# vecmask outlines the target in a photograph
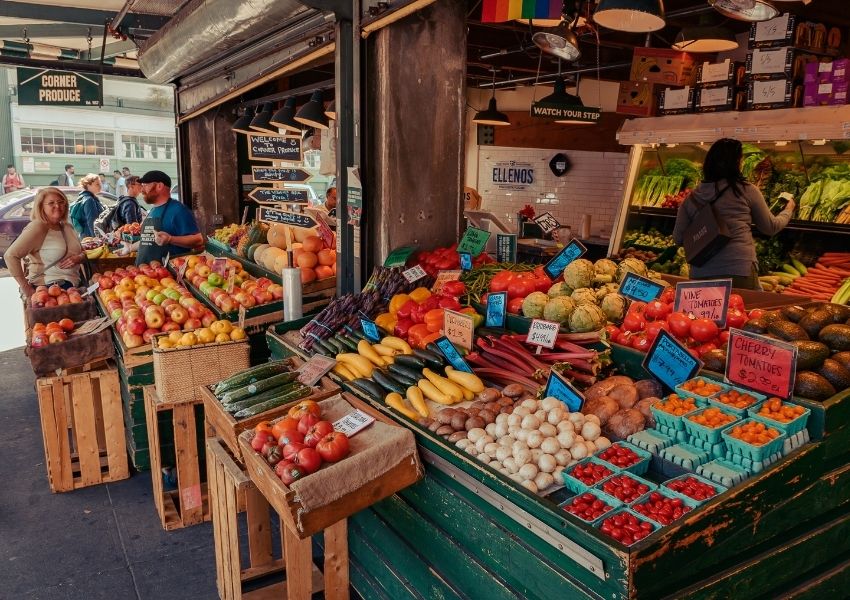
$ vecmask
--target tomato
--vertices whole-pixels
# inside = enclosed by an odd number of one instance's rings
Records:
[[[466,292],[466,285],[462,281],[456,280],[444,283],[441,290],[441,294],[452,296],[456,298],[465,294]]]
[[[283,456],[281,447],[276,444],[269,446],[268,450],[265,450],[265,445],[263,454],[268,464],[273,466],[277,464],[282,460]]]
[[[636,312],[628,312],[621,326],[623,330],[631,332],[638,332],[643,330],[646,324],[645,320],[641,314]]]
[[[630,346],[631,332],[625,331],[621,331],[615,339],[615,343],[620,344],[626,346]]]
[[[293,442],[304,443],[304,434],[303,434],[297,430],[297,423],[296,425],[296,429],[284,431],[278,438],[278,445],[282,448],[289,444]]]
[[[533,278],[526,274],[519,274],[514,277],[507,287],[508,299],[523,298],[536,291],[536,286]]]
[[[347,456],[349,452],[349,442],[347,437],[344,433],[333,431],[321,439],[316,448],[324,461],[329,462],[335,462]]]
[[[667,315],[672,312],[672,305],[659,300],[655,300],[648,303],[645,308],[644,313],[648,320],[656,320],[665,319]]]
[[[508,286],[514,277],[515,274],[511,271],[504,270],[496,274],[491,281],[489,288],[489,292],[498,292],[507,291]]]
[[[292,461],[299,451],[307,447],[306,445],[300,442],[291,442],[283,447],[283,460]]]
[[[716,349],[717,344],[710,342],[699,345],[696,349],[697,353],[701,356],[706,353]]]
[[[667,322],[663,320],[659,321],[654,321],[647,323],[644,332],[646,336],[650,343],[654,342],[654,341],[660,333],[661,330],[667,330],[668,328]]]
[[[522,304],[524,300],[524,296],[520,298],[515,298],[509,301],[508,303],[507,312],[514,314],[518,314],[521,312]]]
[[[633,301],[630,303],[627,313],[634,313],[641,314],[645,311],[646,303],[641,301]]]
[[[721,331],[718,337],[718,343],[720,346],[724,346],[728,344],[730,333],[728,330],[724,330],[722,331]]]
[[[282,470],[288,465],[293,463],[284,459],[277,463],[274,467],[275,472],[278,477],[281,477]]]
[[[687,315],[681,312],[674,312],[667,316],[667,322],[670,332],[676,337],[680,339],[686,338],[690,332],[691,318]]]
[[[279,474],[280,479],[285,485],[289,485],[302,478],[308,474],[308,470],[303,466],[290,462],[285,465],[281,470]]]
[[[641,333],[640,334],[632,336],[631,341],[631,347],[641,352],[646,352],[650,349],[651,343],[645,334]]]
[[[675,299],[675,287],[671,286],[667,286],[662,292],[658,299],[662,302],[670,304],[674,303]]]
[[[262,421],[257,424],[254,428],[255,432],[259,432],[264,431],[270,433],[274,435],[273,427],[271,422],[266,420],[267,421]]]
[[[284,434],[288,432],[297,431],[298,420],[290,417],[284,417],[272,425],[272,433],[278,438],[282,438]]]
[[[309,447],[315,448],[320,441],[329,433],[333,432],[333,425],[327,421],[319,421],[310,428],[304,437],[304,443]]]
[[[616,339],[616,338],[621,332],[620,328],[612,324],[608,324],[605,328],[606,336],[607,334],[608,339],[612,341]]]
[[[305,435],[313,425],[320,421],[320,417],[312,413],[308,412],[301,417],[298,424],[298,431]]]
[[[744,311],[745,307],[744,301],[741,295],[736,293],[732,293],[729,297],[729,306]]]
[[[766,312],[762,309],[754,309],[750,311],[749,311],[748,315],[749,319],[753,319],[760,318]]]
[[[696,342],[704,343],[715,339],[719,333],[719,329],[713,320],[705,318],[696,318],[690,324],[690,334]]]
[[[534,281],[535,285],[535,291],[544,292],[544,293],[548,291],[552,284],[551,280],[547,276],[539,277],[535,275]]]
[[[261,452],[265,444],[269,442],[275,442],[274,436],[269,432],[261,431],[256,433],[251,441],[251,445],[254,450],[258,452]]]
[[[299,451],[293,460],[294,463],[301,466],[309,473],[313,473],[318,470],[322,462],[321,456],[314,448],[306,447]]]
[[[748,320],[746,312],[741,309],[731,306],[727,313],[727,327],[732,328],[741,328],[746,322]]]
[[[309,413],[314,415],[319,418],[321,414],[321,410],[316,401],[310,400],[303,400],[299,402],[289,410],[288,416],[299,421],[305,414]]]

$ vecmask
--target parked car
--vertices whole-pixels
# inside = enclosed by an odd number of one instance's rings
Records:
[[[2,256],[11,244],[20,234],[24,228],[30,221],[30,216],[35,196],[42,186],[23,189],[0,195],[0,262],[2,262]],[[104,206],[111,207],[117,202],[117,196],[107,192],[97,194]],[[59,189],[64,193],[68,200],[69,204],[75,200],[80,192],[80,188],[60,187]]]

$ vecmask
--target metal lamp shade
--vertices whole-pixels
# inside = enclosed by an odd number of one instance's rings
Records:
[[[480,111],[473,117],[473,123],[482,125],[503,126],[507,126],[511,124],[509,119],[505,114],[498,111],[495,97],[492,97],[489,102],[487,110]]]
[[[599,4],[593,15],[593,19],[597,24],[613,30],[637,33],[646,33],[661,30],[665,25],[663,0],[600,0]]]
[[[270,125],[288,132],[299,133],[303,129],[301,125],[294,120],[296,103],[294,98],[290,98],[285,101],[283,106],[270,118]]]
[[[709,2],[715,10],[725,17],[741,21],[753,22],[757,22],[769,20],[779,15],[779,10],[764,0],[709,0]]]
[[[336,120],[337,116],[335,108],[335,99],[328,106],[325,110],[325,114],[329,120]]]
[[[576,35],[570,30],[566,23],[564,23],[555,28],[545,31],[539,31],[533,34],[532,39],[533,43],[544,52],[548,53],[570,62],[580,59],[581,53]]]
[[[328,119],[326,115],[321,91],[317,91],[313,93],[310,101],[299,109],[294,118],[299,123],[320,129],[328,129],[329,125]]]
[[[246,108],[245,114],[238,118],[236,122],[233,124],[232,129],[234,132],[247,134],[250,133],[254,133],[256,132],[249,127],[254,117],[255,112],[253,107]]]
[[[272,116],[271,105],[270,103],[265,103],[262,108],[261,111],[256,114],[249,127],[255,132],[274,134],[277,134],[277,130],[272,127],[269,122]]]
[[[677,36],[675,41],[672,45],[673,49],[697,53],[711,53],[728,51],[736,49],[739,45],[732,31],[724,27],[713,26],[684,27]]]

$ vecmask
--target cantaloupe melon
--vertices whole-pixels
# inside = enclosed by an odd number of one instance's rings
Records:
[[[273,224],[270,229],[267,235],[267,240],[270,245],[280,249],[286,249],[286,233],[287,225],[281,224]]]
[[[257,247],[254,251],[252,259],[257,265],[262,265],[262,261],[264,253],[271,247],[268,243],[262,244]]]
[[[312,236],[316,236],[317,232],[316,228],[310,228],[292,227],[293,236],[295,241],[303,243],[306,238]]]
[[[282,254],[284,255],[278,257],[275,261],[274,266],[274,272],[280,274],[284,268],[288,266],[288,258],[287,254]]]
[[[278,258],[286,256],[286,252],[280,248],[272,247],[263,252],[263,261],[262,266],[265,268],[276,272],[275,265]]]

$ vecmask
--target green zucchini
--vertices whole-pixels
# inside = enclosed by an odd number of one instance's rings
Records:
[[[425,360],[414,355],[407,355],[399,354],[394,357],[394,364],[405,366],[411,368],[420,370],[420,371],[426,367],[426,362]]]
[[[303,385],[290,392],[244,409],[235,414],[233,418],[242,419],[257,415],[261,413],[294,401],[311,395],[313,389]]]
[[[338,352],[336,348],[327,343],[327,340],[319,339],[317,338],[313,346],[314,348],[318,347],[322,350],[325,356],[335,356]]]
[[[344,352],[357,352],[357,342],[356,342],[346,335],[338,334],[337,339],[348,349]]]
[[[333,350],[335,355],[343,352],[347,352],[347,349],[343,351],[342,344],[333,337],[329,337],[323,341],[324,345]]]
[[[370,342],[371,344],[371,340],[368,340],[364,333],[360,330],[356,330],[351,330],[351,335],[359,340],[365,340]]]
[[[412,382],[407,385],[416,385],[419,380],[423,378],[421,369],[413,369],[404,365],[394,363],[387,368],[396,379],[404,379]]]
[[[229,404],[249,397],[281,385],[291,382],[298,378],[298,373],[294,372],[285,372],[257,382],[252,383],[244,387],[229,391],[222,395],[221,400],[223,404]]]
[[[362,378],[359,378],[347,383],[354,384],[354,386],[371,399],[379,402],[382,401],[385,395],[383,388],[370,379]]]
[[[236,389],[280,373],[288,372],[291,368],[287,359],[282,361],[272,362],[256,366],[231,376],[223,380],[216,385],[213,392],[218,396],[230,390]]]
[[[261,403],[280,395],[285,394],[302,385],[298,381],[275,387],[262,393],[254,395],[239,401],[224,405],[225,410],[231,413],[234,413],[259,403]]]
[[[327,347],[322,344],[320,344],[318,339],[314,339],[311,349],[315,354],[319,354],[323,356],[330,357],[336,356],[334,352],[333,354]]]
[[[425,361],[430,368],[441,368],[445,363],[442,353],[436,354],[427,350],[413,349],[413,355]]]
[[[401,394],[403,397],[406,392],[406,387],[385,373],[377,369],[372,372],[372,379],[388,392],[395,392]]]

